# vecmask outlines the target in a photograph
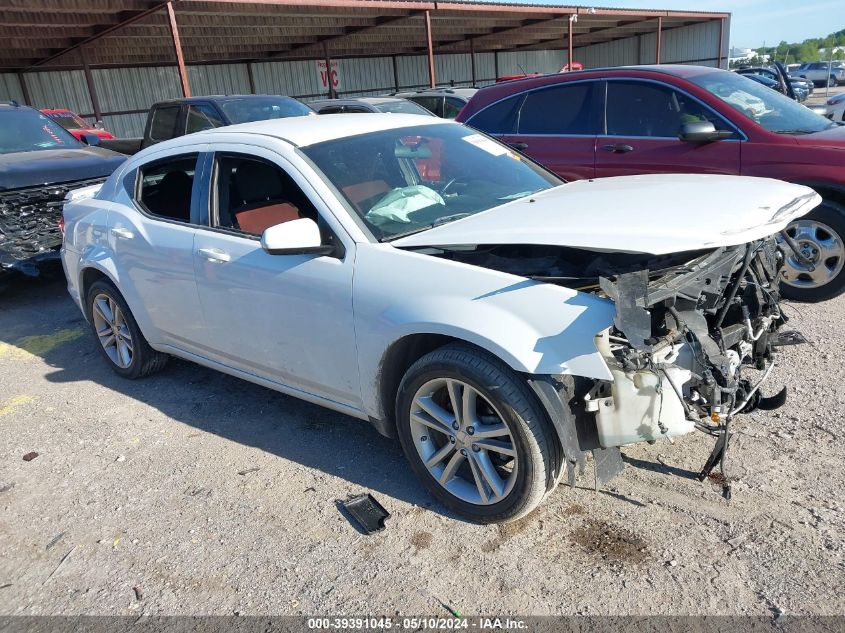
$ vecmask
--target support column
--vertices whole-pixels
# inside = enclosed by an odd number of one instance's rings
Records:
[[[323,47],[324,57],[326,68],[326,81],[328,86],[329,98],[333,99],[337,98],[336,92],[333,85],[331,74],[331,60],[327,42],[323,41],[322,45]]]
[[[399,92],[400,88],[398,65],[396,54],[391,57],[392,63],[393,76],[395,92]]]
[[[662,16],[658,18],[658,22],[656,42],[656,64],[661,64],[661,56],[662,22]]]
[[[434,60],[431,26],[430,10],[425,10],[425,26],[427,45],[428,66],[428,70],[430,87],[432,88],[436,87],[436,82]]]
[[[89,95],[91,101],[96,123],[102,120],[102,113],[99,102],[92,75],[87,59],[85,46],[80,46],[79,49],[80,56],[83,66],[84,74]]]
[[[574,56],[573,47],[573,23],[578,16],[573,14],[574,15],[570,15],[568,23],[568,58],[567,63],[569,71],[573,71],[573,54]]]
[[[251,62],[247,62],[246,65],[247,75],[250,92],[252,94],[256,94],[255,84],[253,70]]]
[[[176,57],[177,65],[182,91],[184,97],[190,97],[191,93],[186,69],[174,11],[171,0],[166,4],[168,14],[174,48]]]
[[[494,68],[495,80],[498,80],[499,76],[499,51],[497,50],[495,51],[494,52]]]
[[[25,105],[29,106],[33,105],[26,81],[25,76],[23,72],[18,72],[17,74],[19,82],[23,96]]]
[[[724,37],[724,29],[725,19],[720,17],[720,25],[719,40],[718,44],[719,48],[717,58],[718,56],[718,68],[722,68],[723,51]]]
[[[475,48],[474,39],[470,39],[470,44],[471,78],[472,86],[476,86],[476,63]]]

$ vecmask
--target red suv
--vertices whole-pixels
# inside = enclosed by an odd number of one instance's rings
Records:
[[[497,84],[478,91],[456,119],[504,141],[567,180],[653,173],[696,173],[735,174],[774,178],[811,186],[823,196],[824,202],[807,216],[789,226],[783,238],[787,255],[782,290],[785,297],[808,301],[826,300],[845,291],[845,127],[830,121],[785,96],[735,73],[706,67],[661,65],[595,70],[543,76]],[[683,211],[684,200],[678,200],[679,210]],[[714,204],[718,203],[718,192],[714,192]]]

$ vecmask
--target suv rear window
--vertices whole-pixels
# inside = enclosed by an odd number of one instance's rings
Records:
[[[180,105],[172,106],[158,107],[153,111],[149,135],[151,141],[156,142],[167,140],[182,135],[177,132],[177,126],[180,110]]]

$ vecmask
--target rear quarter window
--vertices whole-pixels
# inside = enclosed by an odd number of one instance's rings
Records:
[[[495,103],[478,112],[467,121],[468,125],[489,134],[512,134],[516,132],[518,115],[524,98],[523,93]]]
[[[179,118],[180,106],[158,107],[153,111],[149,134],[151,141],[156,142],[165,141],[180,135],[177,131],[177,126]]]

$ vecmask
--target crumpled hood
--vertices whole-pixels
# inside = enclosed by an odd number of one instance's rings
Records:
[[[618,177],[574,182],[391,242],[397,247],[521,244],[556,245],[600,251],[662,254],[740,244],[779,232],[792,220],[805,214],[821,202],[821,197],[810,188],[771,179],[731,176],[670,174]]]
[[[126,160],[127,156],[103,148],[83,146],[78,148],[69,148],[0,154],[0,191],[43,185],[90,179],[109,175]]]

